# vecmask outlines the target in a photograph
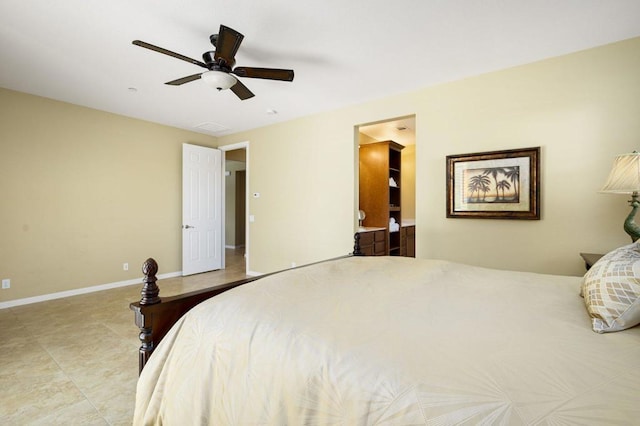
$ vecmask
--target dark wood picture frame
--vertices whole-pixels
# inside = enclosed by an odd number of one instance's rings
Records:
[[[457,218],[508,219],[540,220],[539,190],[540,182],[539,165],[540,147],[527,148],[446,156],[447,190],[447,218]]]

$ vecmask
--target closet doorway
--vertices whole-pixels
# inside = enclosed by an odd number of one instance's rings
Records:
[[[358,222],[357,232],[373,233],[371,238],[363,239],[375,241],[375,248],[368,248],[374,254],[397,255],[415,257],[416,194],[415,187],[416,147],[415,114],[371,123],[356,125],[356,144],[358,149],[356,201]],[[382,230],[386,233],[384,247],[379,243]]]

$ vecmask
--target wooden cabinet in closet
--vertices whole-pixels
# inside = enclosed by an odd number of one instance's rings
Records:
[[[401,255],[402,251],[401,247],[400,226],[402,222],[401,207],[401,150],[405,147],[393,141],[385,141],[361,145],[359,151],[359,208],[365,212],[366,216],[363,222],[364,227],[382,227],[386,229],[387,249],[387,255]],[[390,221],[398,225],[390,225]]]

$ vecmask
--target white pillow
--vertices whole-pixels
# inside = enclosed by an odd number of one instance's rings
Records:
[[[618,248],[608,253],[596,262],[585,275],[581,289],[581,293],[592,321],[593,330],[598,333],[620,331],[640,324],[640,239],[639,242]]]

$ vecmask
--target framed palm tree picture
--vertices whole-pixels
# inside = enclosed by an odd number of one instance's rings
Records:
[[[540,147],[528,148],[446,156],[447,184],[447,217],[452,218],[522,219],[529,220],[540,220],[539,191],[539,163]]]

